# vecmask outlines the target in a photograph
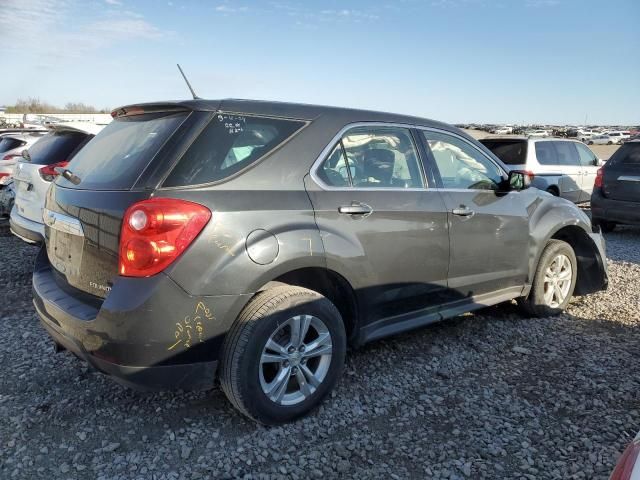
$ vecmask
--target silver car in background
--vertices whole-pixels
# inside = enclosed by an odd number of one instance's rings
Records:
[[[28,154],[20,156],[14,171],[14,181],[15,197],[14,204],[10,217],[10,228],[14,234],[29,243],[41,243],[44,238],[43,212],[46,193],[51,183],[59,174],[56,168],[65,167],[71,158],[105,126],[84,122],[72,122],[52,125],[49,133],[43,137],[27,150]]]
[[[11,178],[13,170],[18,158],[20,158],[23,150],[28,148],[41,138],[46,134],[46,130],[39,130],[41,131],[15,132],[0,134],[0,186],[7,185]]]
[[[577,203],[588,202],[590,199],[598,169],[604,163],[585,145],[579,141],[570,139],[513,137],[503,138],[486,137],[480,141],[499,158],[512,169],[529,171],[535,175],[532,186]]]

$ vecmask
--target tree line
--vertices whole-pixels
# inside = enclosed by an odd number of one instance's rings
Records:
[[[81,102],[69,102],[62,108],[41,100],[38,98],[30,97],[26,99],[18,99],[14,105],[6,107],[5,113],[17,113],[21,114],[25,113],[40,114],[67,113],[110,113],[111,109],[107,108],[98,109],[90,105],[87,105]]]

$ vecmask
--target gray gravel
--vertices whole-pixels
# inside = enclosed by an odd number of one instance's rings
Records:
[[[640,427],[639,378],[640,228],[625,228],[607,236],[611,285],[608,291],[574,301],[566,316],[539,320],[521,318],[512,305],[493,308],[369,345],[349,356],[345,375],[333,396],[311,416],[285,427],[271,428],[259,427],[233,411],[220,391],[143,393],[127,390],[88,368],[69,353],[53,354],[48,338],[38,324],[30,299],[30,269],[37,250],[12,237],[0,237],[0,276],[3,298],[0,308],[0,478],[196,479],[211,478],[607,478],[621,450]]]

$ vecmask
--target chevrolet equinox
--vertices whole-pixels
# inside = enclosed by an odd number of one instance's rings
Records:
[[[64,167],[48,191],[43,215],[46,245],[37,258],[33,276],[34,304],[43,324],[59,350],[66,349],[124,385],[146,388],[208,388],[218,379],[227,397],[244,414],[264,424],[276,424],[300,417],[322,401],[340,378],[347,348],[515,298],[529,317],[543,317],[561,314],[573,295],[584,295],[607,287],[604,240],[585,214],[572,203],[529,186],[530,173],[510,170],[490,151],[458,129],[439,122],[393,114],[297,104],[238,100],[188,101],[124,106],[112,112],[113,120]]]

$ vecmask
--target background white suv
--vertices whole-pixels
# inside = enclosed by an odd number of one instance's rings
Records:
[[[570,139],[548,138],[550,139],[517,137],[505,138],[489,137],[479,140],[499,158],[513,170],[526,170],[534,173],[533,186],[576,203],[586,202],[590,200],[597,172],[602,163],[590,149],[582,142]]]

